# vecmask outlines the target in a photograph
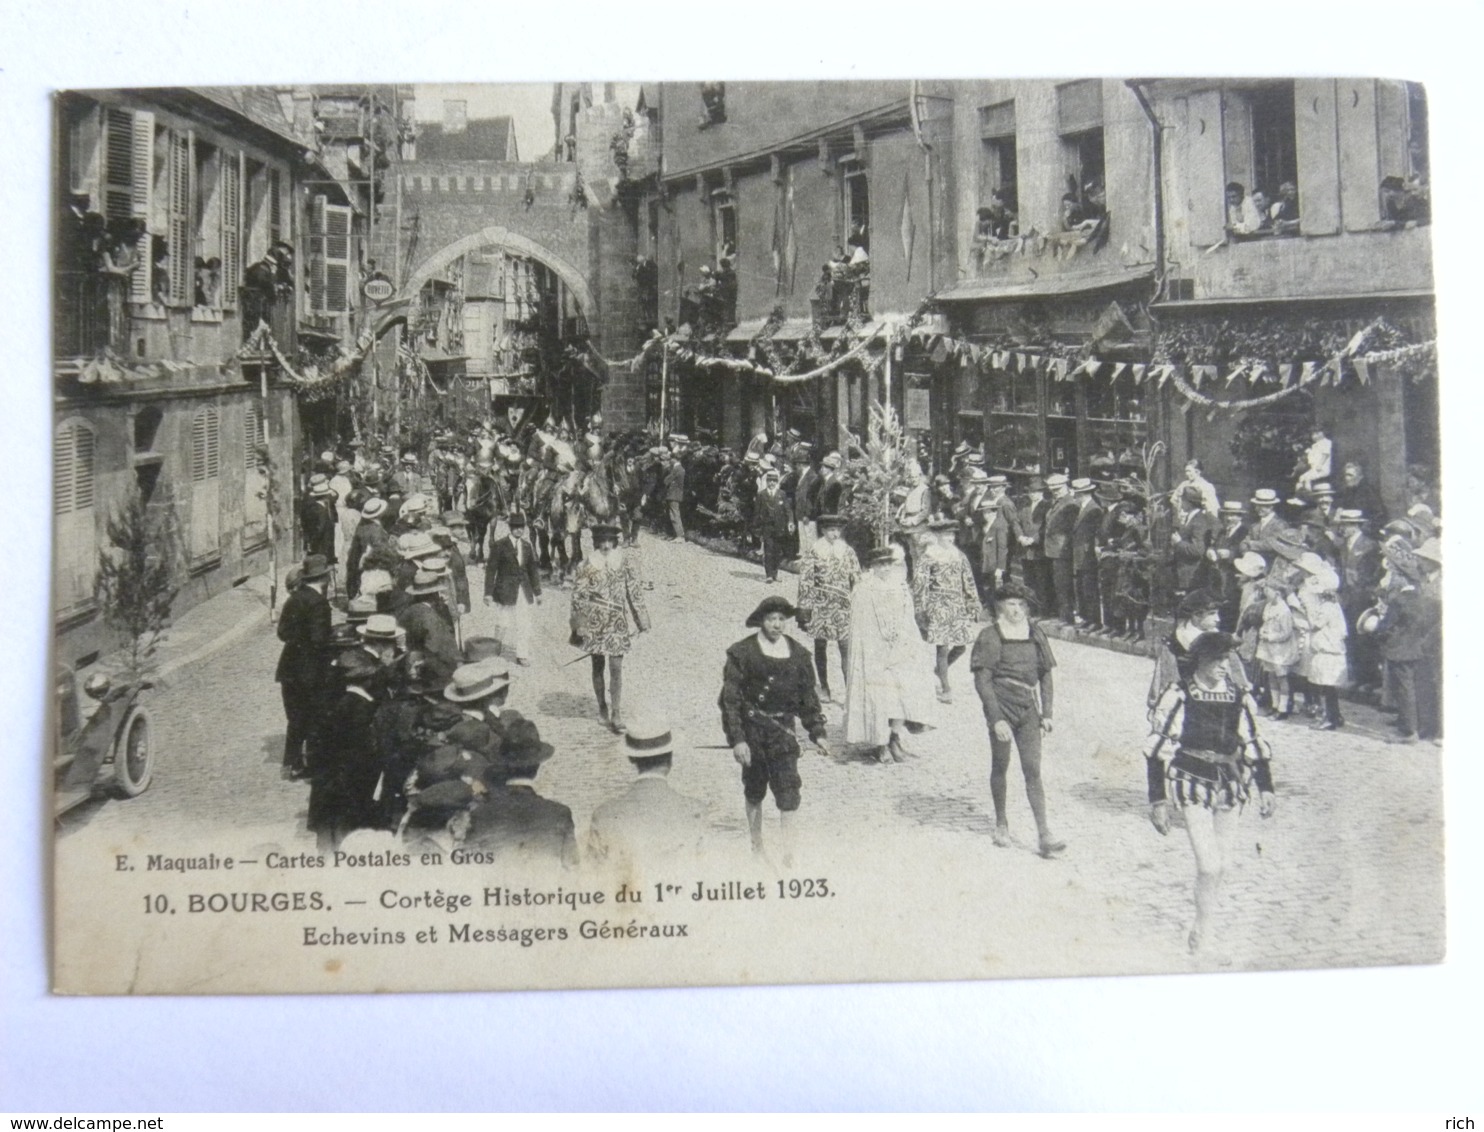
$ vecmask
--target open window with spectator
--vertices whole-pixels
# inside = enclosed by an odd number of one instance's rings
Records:
[[[1293,81],[1259,83],[1225,89],[1222,102],[1226,201],[1225,224],[1228,237],[1236,240],[1297,235],[1300,231],[1300,212],[1298,155]]]
[[[1425,89],[1419,83],[1382,80],[1376,88],[1382,177],[1379,186],[1381,227],[1390,229],[1414,227],[1430,222],[1430,198],[1427,103]]]
[[[724,82],[705,82],[700,84],[700,90],[703,112],[698,124],[701,129],[726,122],[726,95]]]
[[[1107,239],[1108,226],[1101,80],[1084,80],[1058,86],[1058,132],[1060,137],[1065,171],[1065,189],[1059,203],[1059,226],[1070,248],[1090,246],[1093,251],[1101,248]]]
[[[1015,101],[1010,100],[979,108],[981,147],[979,195],[973,244],[975,257],[980,267],[1009,253],[1019,232],[1018,172]]]

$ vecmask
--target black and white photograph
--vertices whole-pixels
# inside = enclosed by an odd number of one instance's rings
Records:
[[[67,89],[54,94],[52,190],[54,989],[74,994],[487,990],[975,979],[1435,964],[1444,958],[1442,485],[1427,88],[1416,80],[1306,77],[281,84]]]

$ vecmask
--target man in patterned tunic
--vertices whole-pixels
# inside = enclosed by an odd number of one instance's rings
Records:
[[[594,553],[577,568],[570,615],[574,643],[579,643],[591,658],[593,687],[602,720],[616,733],[622,733],[622,662],[633,641],[628,618],[632,614],[637,632],[646,632],[650,625],[642,587],[632,565],[618,547],[619,527],[611,524],[595,524],[592,528]],[[610,678],[605,681],[605,669]]]
[[[806,551],[800,566],[798,594],[798,619],[800,628],[814,637],[814,662],[822,701],[833,701],[829,679],[828,646],[830,641],[836,642],[839,651],[842,680],[847,672],[850,613],[850,593],[862,570],[854,550],[841,537],[845,520],[837,514],[823,514],[817,519],[821,534]]]

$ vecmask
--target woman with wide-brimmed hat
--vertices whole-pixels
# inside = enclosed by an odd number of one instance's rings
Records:
[[[949,668],[960,658],[977,635],[981,606],[973,572],[969,560],[956,544],[957,522],[951,518],[929,522],[915,568],[912,590],[918,623],[925,638],[936,650],[935,665],[939,702],[952,703],[948,678]]]
[[[619,547],[620,529],[615,525],[603,523],[592,526],[594,551],[577,567],[570,617],[573,644],[580,644],[591,660],[592,684],[602,720],[617,734],[623,730],[622,713],[623,659],[632,645],[634,632],[645,633],[650,624],[642,586],[631,563]],[[630,615],[635,626],[631,631]]]
[[[1065,850],[1065,843],[1055,838],[1048,824],[1041,772],[1042,736],[1052,731],[1054,655],[1042,630],[1030,620],[1032,593],[1019,583],[1005,582],[995,592],[995,615],[979,634],[970,660],[975,686],[991,733],[991,793],[996,816],[994,843],[1002,848],[1011,845],[1007,814],[1007,782],[1012,742],[1019,755],[1028,799],[1038,831],[1040,856],[1050,858]]]
[[[747,818],[753,851],[762,851],[762,803],[770,789],[780,814],[786,859],[791,854],[792,816],[800,804],[801,779],[798,772],[799,745],[794,733],[794,720],[800,721],[820,752],[829,755],[825,721],[816,691],[808,650],[783,631],[787,620],[796,616],[797,610],[782,596],[769,596],[747,617],[746,626],[757,631],[728,647],[719,702],[726,738],[741,769]]]
[[[827,702],[833,699],[830,687],[828,657],[829,643],[834,642],[838,648],[843,679],[847,667],[850,621],[850,593],[862,573],[855,551],[841,538],[845,520],[837,514],[821,514],[817,520],[820,536],[808,547],[800,564],[798,588],[798,626],[813,637],[814,662],[822,699]]]

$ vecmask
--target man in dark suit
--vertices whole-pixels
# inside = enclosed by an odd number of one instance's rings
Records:
[[[1241,501],[1230,500],[1220,505],[1219,520],[1222,525],[1212,538],[1206,554],[1209,567],[1207,575],[1209,588],[1221,603],[1221,621],[1224,631],[1235,632],[1240,601],[1242,580],[1236,574],[1234,563],[1242,554],[1241,548],[1248,535],[1246,507]]]
[[[466,848],[487,851],[499,856],[516,857],[571,868],[579,862],[573,817],[569,807],[536,794],[534,782],[540,764],[553,755],[553,745],[541,741],[536,723],[522,718],[507,725],[499,753],[492,761],[486,780],[488,791],[472,808],[464,844]]]
[[[1099,538],[1104,511],[1095,496],[1095,485],[1090,478],[1080,478],[1072,482],[1071,488],[1077,507],[1072,537],[1072,567],[1076,594],[1078,627],[1097,630],[1103,627],[1098,569]]]
[[[513,655],[519,665],[528,665],[531,652],[532,606],[540,604],[542,592],[536,551],[526,535],[526,520],[521,512],[513,512],[507,519],[508,533],[491,545],[489,562],[486,568],[485,604],[495,606],[499,623],[496,630],[505,656]]]
[[[685,541],[685,530],[682,512],[682,506],[685,499],[686,477],[686,468],[668,449],[661,455],[664,499],[672,527],[672,539],[676,541]]]
[[[625,793],[598,806],[592,817],[588,839],[588,859],[606,861],[627,868],[649,864],[675,865],[694,858],[700,851],[706,835],[705,804],[674,791],[668,780],[673,758],[673,742],[669,726],[646,716],[628,721],[622,750],[638,774]]]
[[[1182,512],[1170,537],[1170,552],[1173,568],[1176,596],[1182,596],[1193,590],[1213,588],[1206,585],[1210,564],[1207,554],[1216,536],[1216,522],[1204,509],[1204,501],[1200,489],[1186,486],[1181,495]]]
[[[1280,536],[1287,532],[1288,526],[1278,514],[1279,499],[1276,492],[1271,489],[1258,489],[1251,500],[1256,515],[1248,530],[1247,537],[1240,549],[1244,552],[1251,551],[1262,555],[1271,563]]]
[[[287,721],[283,761],[284,775],[293,778],[307,777],[314,759],[325,698],[331,682],[331,605],[324,594],[332,568],[324,555],[309,555],[300,566],[300,582],[287,599],[280,614],[277,633],[284,645],[275,672],[275,681],[279,683]]]
[[[1022,568],[1025,583],[1036,597],[1038,615],[1048,615],[1054,607],[1054,589],[1052,583],[1050,563],[1044,552],[1044,538],[1045,518],[1052,504],[1046,493],[1044,480],[1034,476],[1027,484],[1027,493],[1020,507],[1020,525],[1024,534]]]
[[[1364,532],[1368,517],[1360,510],[1347,508],[1339,511],[1336,517],[1341,584],[1339,598],[1349,631],[1346,640],[1350,678],[1361,688],[1372,689],[1380,686],[1380,663],[1376,635],[1358,632],[1359,616],[1373,604],[1376,589],[1383,572],[1380,545]]]
[[[336,516],[334,506],[336,493],[329,483],[327,475],[316,473],[311,478],[307,495],[301,506],[301,525],[303,530],[306,555],[320,555],[333,567],[337,562],[335,551]]]
[[[764,489],[758,494],[754,507],[754,521],[762,546],[767,584],[776,584],[784,544],[795,529],[794,514],[787,497],[781,490],[779,472],[775,469],[767,472],[764,478]]]
[[[1047,487],[1051,494],[1051,504],[1046,514],[1043,544],[1045,557],[1049,559],[1057,613],[1066,625],[1074,625],[1076,604],[1072,558],[1073,531],[1076,523],[1078,503],[1069,491],[1067,475],[1057,473],[1047,477]]]

